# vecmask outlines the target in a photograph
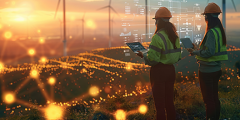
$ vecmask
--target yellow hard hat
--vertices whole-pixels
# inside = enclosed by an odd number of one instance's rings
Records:
[[[165,7],[161,7],[156,11],[155,16],[156,17],[151,19],[165,18],[171,18],[172,16],[170,11]]]
[[[209,3],[205,8],[204,13],[202,13],[202,15],[208,13],[222,13],[220,7],[216,4],[212,2],[213,3]]]

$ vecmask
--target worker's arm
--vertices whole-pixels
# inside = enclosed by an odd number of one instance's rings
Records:
[[[193,55],[197,55],[204,58],[208,58],[214,55],[215,53],[215,45],[216,43],[214,34],[212,30],[209,30],[207,34],[208,34],[206,40],[205,44],[203,45],[206,46],[208,49],[203,50],[203,49],[195,51],[193,51]]]
[[[154,48],[149,47],[149,51],[148,52],[143,54],[144,60],[146,65],[154,66],[155,65],[159,63],[160,62],[156,62],[160,60],[161,53],[159,51],[155,51],[158,49],[162,49],[159,40],[157,42],[157,36],[153,36],[152,38],[152,42],[149,44]]]

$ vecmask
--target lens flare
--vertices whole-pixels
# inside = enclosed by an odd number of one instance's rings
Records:
[[[62,117],[63,112],[62,114],[62,108],[58,106],[54,105],[50,104],[52,105],[48,105],[50,106],[47,108],[46,107],[45,114],[48,120],[52,120],[55,119],[53,120],[57,119],[61,119]]]
[[[147,111],[147,106],[143,104],[139,106],[139,109],[138,109],[141,114],[145,114]]]
[[[120,110],[117,110],[115,114],[116,114],[116,120],[126,120],[126,112],[125,114],[124,110],[118,109]]]
[[[91,87],[89,90],[89,94],[92,96],[97,96],[99,92],[99,88],[95,86]]]

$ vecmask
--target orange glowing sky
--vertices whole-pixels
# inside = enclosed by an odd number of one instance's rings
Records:
[[[31,34],[59,34],[59,29],[61,24],[62,18],[62,0],[55,20],[54,17],[58,1],[59,0],[43,0],[39,1],[33,0],[1,0],[0,9],[1,20],[0,21],[0,30],[6,30],[10,29],[13,31],[18,31],[18,34],[25,34],[26,28],[28,25]],[[95,34],[108,34],[108,9],[104,9],[97,11],[97,9],[108,5],[110,0],[66,0],[67,20],[67,32],[71,32],[73,34],[81,33],[81,28],[82,24],[80,18],[81,20],[84,13],[86,11],[85,20],[85,33],[90,35]],[[114,30],[114,34],[120,34],[123,30],[121,25],[122,21],[121,19],[126,17],[125,12],[125,2],[133,3],[133,0],[112,0],[112,7],[118,12],[119,16],[112,11],[111,17],[114,17],[114,25],[113,23]],[[235,12],[231,2],[227,0],[227,22],[226,22],[228,30],[237,30],[240,26],[239,20],[240,16],[240,12]],[[145,15],[140,15],[139,17],[135,17],[134,20],[139,26],[136,26],[136,29],[140,29],[145,30]],[[185,5],[181,7],[189,7],[189,10],[196,3],[200,4],[201,11],[203,11],[206,5],[206,1],[203,0],[202,2],[196,0],[192,0]],[[240,1],[234,0],[238,11],[240,11]],[[221,8],[221,4],[220,0],[210,0],[210,2],[216,2]],[[150,16],[154,18],[154,11],[151,11]],[[145,5],[144,1],[139,1],[139,6],[140,4]],[[151,19],[149,23],[154,24],[154,20]],[[131,14],[126,16],[128,17],[133,17],[133,15]],[[154,25],[150,25],[152,26],[152,30],[154,30]],[[158,0],[151,0],[152,3]],[[37,32],[40,30],[42,32]]]

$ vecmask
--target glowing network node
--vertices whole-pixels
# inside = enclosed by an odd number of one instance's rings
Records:
[[[89,90],[89,94],[92,96],[97,96],[99,92],[98,93],[99,89],[99,88],[95,86],[91,87]]]
[[[30,56],[33,56],[35,54],[35,50],[33,49],[29,49],[29,51],[28,52]]]
[[[48,105],[50,106],[47,108],[46,107],[45,114],[48,120],[57,119],[61,119],[62,117],[63,112],[62,114],[62,108],[58,106],[54,105],[50,104],[52,105]]]
[[[4,36],[6,39],[10,39],[12,37],[12,33],[8,31],[4,33]]]
[[[46,63],[47,61],[46,57],[42,57],[40,60],[41,63]]]
[[[37,78],[38,76],[38,71],[36,70],[31,70],[30,75],[32,76],[30,77]]]
[[[4,69],[4,67],[3,63],[0,62],[0,71]]]
[[[143,104],[139,106],[139,109],[138,109],[141,114],[145,114],[147,111],[147,106]]]
[[[5,96],[5,100],[7,104],[9,104],[13,103],[15,99],[13,94],[11,93],[7,93]]]
[[[115,114],[116,114],[116,120],[125,120],[126,118],[126,112],[125,114],[124,110],[120,109],[118,110],[117,110]]]
[[[54,77],[50,77],[49,80],[49,84],[53,85],[54,83],[55,85],[56,79]]]

